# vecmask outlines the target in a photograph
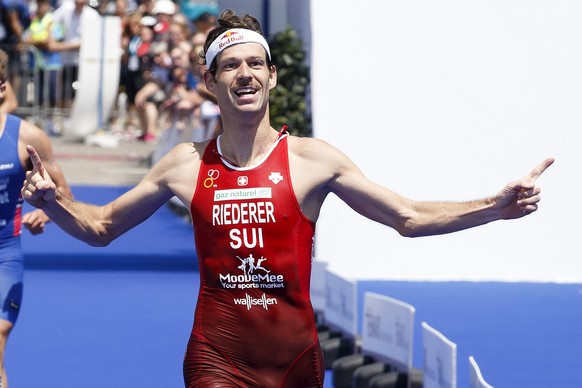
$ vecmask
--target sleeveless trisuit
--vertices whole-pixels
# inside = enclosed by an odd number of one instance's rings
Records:
[[[184,362],[184,376],[187,387],[281,387],[300,388],[319,387],[323,385],[324,365],[309,295],[313,240],[315,224],[303,214],[295,197],[289,173],[287,134],[282,131],[265,159],[252,168],[239,168],[220,155],[220,146],[216,139],[211,141],[204,152],[195,194],[191,203],[201,280],[193,327]]]

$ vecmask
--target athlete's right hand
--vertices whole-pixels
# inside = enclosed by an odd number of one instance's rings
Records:
[[[26,177],[21,192],[22,196],[29,204],[37,208],[42,208],[49,202],[54,201],[56,194],[56,186],[43,166],[41,159],[34,147],[27,145],[26,149],[30,157],[33,167],[32,171],[26,171]]]

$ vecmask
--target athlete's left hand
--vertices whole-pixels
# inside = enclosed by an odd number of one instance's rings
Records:
[[[502,219],[513,219],[520,218],[535,212],[538,208],[538,203],[540,200],[540,195],[541,189],[536,185],[536,181],[546,169],[554,163],[554,158],[548,158],[541,163],[528,174],[522,178],[505,186],[494,198],[496,206],[500,211]]]

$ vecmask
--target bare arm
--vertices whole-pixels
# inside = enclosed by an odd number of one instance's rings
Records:
[[[24,30],[20,22],[20,19],[17,11],[13,10],[11,10],[7,12],[8,20],[8,24],[10,25],[11,29],[17,37],[19,43],[21,40],[21,38],[24,32]]]
[[[49,41],[48,44],[48,50],[57,52],[68,51],[79,50],[81,45],[80,40],[62,41],[57,41],[53,39],[53,40]]]
[[[52,21],[46,24],[45,27],[49,32],[44,40],[36,40],[32,39],[31,34],[30,28],[26,30],[24,34],[22,39],[24,43],[32,45],[41,50],[46,50],[51,51],[55,47],[56,41],[54,38],[52,33],[53,29],[53,25]]]
[[[185,153],[184,146],[176,147],[156,164],[137,186],[113,201],[103,206],[97,206],[74,201],[57,190],[54,183],[47,174],[45,167],[34,147],[28,146],[27,150],[33,163],[33,169],[27,173],[27,179],[24,183],[22,191],[23,198],[33,206],[44,210],[54,222],[71,235],[93,246],[105,246],[124,233],[147,219],[174,195],[178,196],[184,201],[189,200],[193,194],[194,186],[191,182],[195,182],[195,174],[178,174],[186,163],[188,168],[196,168],[196,152]],[[180,179],[185,175],[188,179]]]
[[[551,158],[547,159],[522,178],[508,184],[498,194],[480,200],[461,202],[428,202],[411,200],[369,180],[349,158],[333,147],[323,142],[317,145],[317,152],[303,152],[310,161],[310,166],[302,166],[302,171],[318,171],[323,183],[319,187],[317,182],[308,183],[309,187],[315,184],[315,189],[305,191],[308,195],[303,197],[302,186],[297,184],[301,205],[308,216],[322,204],[324,196],[329,192],[334,193],[348,205],[363,216],[393,228],[403,236],[412,237],[442,234],[463,230],[498,220],[520,218],[537,210],[540,197],[540,188],[535,185],[537,178],[555,161]]]

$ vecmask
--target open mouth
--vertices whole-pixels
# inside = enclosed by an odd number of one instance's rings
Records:
[[[257,90],[255,88],[249,87],[243,87],[245,88],[240,88],[235,91],[235,93],[238,97],[251,96],[255,94],[256,94]]]

